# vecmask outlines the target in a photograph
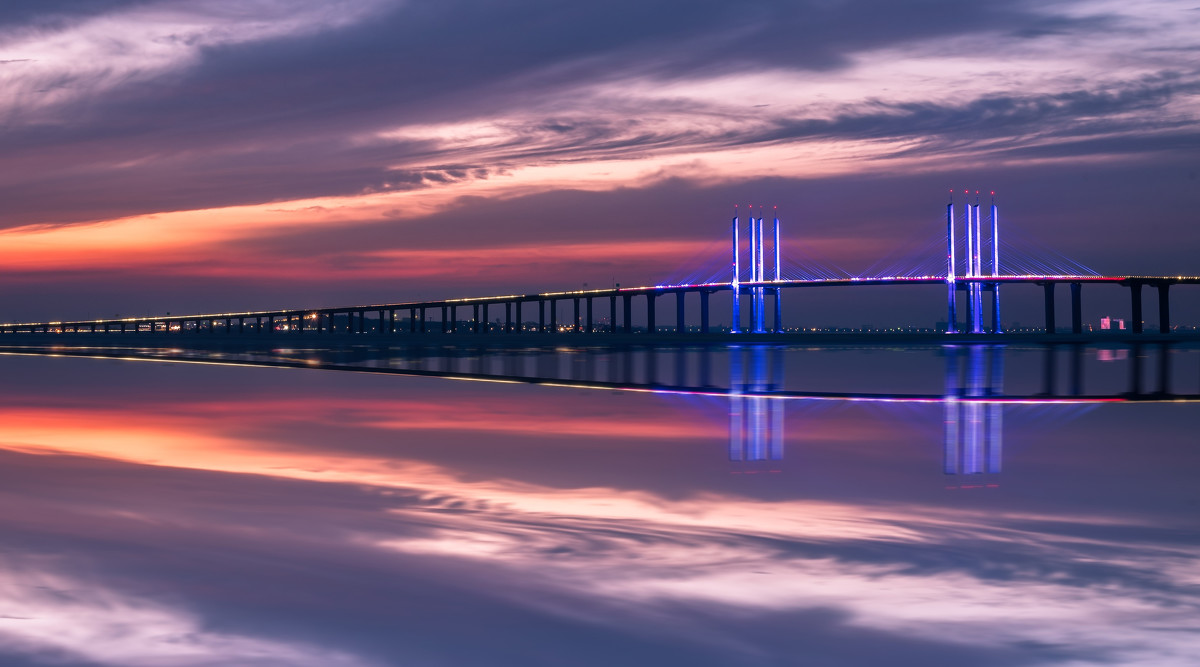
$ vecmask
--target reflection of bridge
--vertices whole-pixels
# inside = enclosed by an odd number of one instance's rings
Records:
[[[750,216],[748,279],[744,276],[739,218],[733,220],[732,266],[724,270],[730,281],[666,285],[318,308],[0,324],[0,342],[42,338],[44,334],[72,334],[71,341],[84,341],[84,337],[110,340],[119,335],[137,335],[148,344],[206,336],[325,336],[327,340],[360,340],[370,334],[391,339],[413,334],[634,333],[634,299],[641,300],[646,324],[636,330],[651,334],[663,331],[705,334],[712,332],[710,312],[711,295],[729,293],[732,317],[731,333],[742,332],[741,296],[750,296],[750,333],[767,334],[765,295],[774,296],[773,333],[783,332],[781,293],[787,289],[917,285],[944,285],[948,287],[948,332],[956,332],[956,292],[966,292],[967,331],[984,333],[982,291],[992,291],[992,332],[999,333],[999,286],[1021,284],[1042,286],[1045,303],[1045,332],[1056,334],[1055,289],[1060,283],[1070,285],[1072,333],[1083,333],[1082,286],[1108,284],[1130,288],[1132,333],[1143,333],[1143,286],[1157,289],[1159,332],[1171,332],[1169,291],[1173,285],[1200,284],[1200,276],[1061,275],[1044,271],[1019,275],[1001,274],[996,207],[991,205],[991,268],[985,272],[985,237],[981,234],[979,204],[965,206],[966,252],[961,262],[956,255],[954,204],[947,207],[946,259],[944,272],[927,275],[786,278],[782,275],[778,217],[773,220],[770,260],[773,271],[768,269],[764,218]],[[658,299],[674,297],[674,320],[664,327],[658,308]],[[697,310],[698,326],[691,330],[687,325],[689,299]]]
[[[957,346],[946,346],[946,385],[944,402],[944,473],[949,474],[1000,473],[1002,464],[1003,434],[1003,403],[985,399],[1003,395],[1003,348],[997,347],[971,346],[964,349]],[[961,376],[959,373],[959,361],[964,355],[966,363]],[[984,399],[964,401],[963,398]]]
[[[1002,392],[1001,383],[972,386],[967,379],[979,373],[954,375],[950,361],[944,393],[919,393],[796,390],[784,387],[781,358],[772,355],[788,351],[788,347],[768,345],[678,347],[638,345],[569,349],[513,348],[498,352],[490,348],[444,346],[411,349],[400,354],[390,351],[379,353],[369,348],[342,350],[300,349],[242,353],[158,348],[90,348],[25,346],[0,350],[0,356],[45,355],[141,361],[290,368],[425,377],[649,393],[720,397],[762,398],[772,402],[794,400],[885,403],[941,403],[951,398],[959,403],[1030,404],[1073,404],[1168,402],[1200,402],[1200,393],[1170,391],[1169,342],[1130,346],[1126,391],[1107,393],[1086,392],[1082,364],[1085,346],[1076,344],[1030,346],[1042,350],[1042,387],[1031,393]],[[726,352],[749,355],[740,361],[730,360],[731,374],[727,383],[713,377],[714,359]],[[1003,354],[1006,346],[938,345],[949,356],[969,350],[993,349],[984,359]],[[1144,387],[1145,362],[1150,350],[1157,350],[1156,387]],[[1059,379],[1060,351],[1066,351],[1070,375],[1066,383]],[[672,356],[671,372],[663,373],[661,360]],[[561,359],[574,359],[564,367]]]
[[[943,470],[948,475],[999,474],[1002,464],[1004,406],[1018,404],[1054,405],[1149,402],[1200,402],[1200,393],[1170,392],[1170,344],[1154,344],[1157,355],[1146,355],[1144,346],[1134,346],[1128,356],[1127,391],[1116,393],[1088,393],[1083,378],[1084,345],[1041,346],[1041,386],[1038,392],[1022,394],[1004,391],[1004,345],[941,345],[945,362],[944,390],[938,394],[804,391],[785,387],[785,347],[759,345],[691,348],[640,346],[577,349],[566,353],[515,349],[499,353],[449,347],[396,356],[380,356],[367,349],[349,351],[277,350],[269,355],[186,352],[180,350],[35,348],[1,354],[42,354],[170,362],[314,369],[637,392],[718,397],[728,400],[728,456],[735,462],[778,461],[784,458],[785,408],[790,400],[890,403],[941,403],[944,415]],[[1143,389],[1143,357],[1157,357],[1156,387]],[[727,353],[728,378],[714,378],[715,358]],[[1070,377],[1063,383],[1057,375],[1064,350]],[[968,483],[953,488],[970,488],[978,484]]]

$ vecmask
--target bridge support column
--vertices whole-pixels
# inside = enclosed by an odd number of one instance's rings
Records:
[[[358,314],[359,334],[366,334],[366,319],[365,310],[359,310]]]
[[[709,333],[709,299],[710,293],[706,290],[702,290],[700,293],[700,331],[703,335]]]
[[[523,327],[522,308],[523,302],[519,300],[514,303],[514,310],[515,316],[514,331],[518,333],[523,333]]]
[[[957,286],[953,279],[947,279],[948,293],[947,303],[948,309],[948,317],[946,334],[954,334],[958,333],[957,324],[956,297]]]
[[[443,304],[440,308],[441,318],[441,333],[448,333],[448,318],[447,307]]]
[[[999,283],[992,283],[992,288],[993,292],[992,299],[992,313],[993,333],[1003,333],[1000,311]]]
[[[581,301],[579,297],[575,297],[573,301],[574,325],[573,330],[576,334],[582,331],[581,324],[582,320],[581,305]]]
[[[505,302],[505,318],[504,333],[510,333],[513,331],[512,322],[512,314],[513,302]]]
[[[476,318],[479,324],[479,328],[478,332],[485,334],[490,333],[489,311],[489,303],[484,303],[479,305],[480,311],[480,317]]]
[[[1052,334],[1056,333],[1055,315],[1054,290],[1056,283],[1050,282],[1044,283],[1045,305],[1045,325],[1047,334]]]
[[[686,293],[682,291],[676,292],[676,316],[677,324],[676,331],[680,334],[686,333],[685,314],[685,301]]]
[[[545,300],[537,300],[539,320],[538,329],[538,333],[547,333],[546,325]]]
[[[1142,285],[1139,283],[1132,283],[1129,285],[1131,296],[1131,325],[1133,333],[1138,334],[1143,333]]]
[[[655,302],[657,294],[652,292],[646,294],[647,310],[647,333],[652,334],[656,333]]]
[[[423,306],[419,310],[419,332],[423,334],[427,333],[427,307]]]
[[[388,330],[387,328],[389,334],[396,334],[396,309],[393,308],[388,310]]]
[[[614,295],[609,297],[610,303],[610,333],[614,334],[618,332],[617,325],[618,318],[617,313],[617,297]]]
[[[238,317],[238,326],[239,334],[244,334],[245,328],[245,317]],[[180,331],[182,334],[183,327],[182,322],[180,322]]]
[[[557,307],[558,299],[550,299],[549,331],[552,333],[558,333]]]
[[[594,297],[586,297],[586,327],[585,329],[586,333],[594,333],[594,318],[593,313],[594,301]]]
[[[967,298],[966,302],[965,323],[966,324],[965,333],[978,333],[973,330],[973,324],[975,320],[974,311],[974,290],[972,283],[967,282],[964,286]]]
[[[774,303],[774,333],[783,333],[781,295],[781,288],[777,287],[773,289]]]
[[[1169,300],[1169,283],[1161,283],[1158,285],[1159,311],[1159,328],[1161,334],[1168,334],[1171,330],[1170,323]]]
[[[1070,283],[1071,299],[1072,325],[1072,333],[1077,334],[1082,334],[1081,288],[1081,283]]]
[[[458,321],[457,310],[458,306],[450,306],[449,312],[450,316],[450,332],[457,332],[458,328]]]
[[[632,295],[627,294],[623,296],[623,329],[626,334],[632,333]]]

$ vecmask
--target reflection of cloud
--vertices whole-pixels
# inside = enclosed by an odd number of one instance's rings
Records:
[[[395,510],[435,529],[432,535],[384,540],[381,545],[409,553],[485,560],[554,586],[575,595],[598,596],[614,604],[631,605],[645,615],[675,606],[723,608],[722,614],[764,614],[829,609],[845,615],[845,624],[911,637],[962,644],[984,650],[1022,644],[1050,646],[1088,658],[1107,656],[1117,664],[1186,664],[1195,650],[1199,604],[1194,591],[1196,548],[1173,545],[1130,545],[1113,539],[1071,540],[1054,534],[1060,525],[1015,522],[985,513],[944,512],[916,506],[883,509],[811,502],[752,504],[720,497],[698,498],[674,506],[658,502],[651,513],[615,501],[603,515],[575,511],[585,492],[554,494],[541,508],[459,501],[475,509],[435,517],[409,509]],[[1161,535],[1168,540],[1172,529],[1163,525]]]
[[[523,630],[547,632],[548,619],[568,619],[601,634],[588,636],[596,646],[653,632],[677,654],[690,646],[719,647],[725,664],[755,664],[750,628],[773,624],[809,643],[836,629],[847,645],[870,633],[898,642],[921,642],[941,658],[959,650],[1012,655],[1007,664],[1062,660],[1181,665],[1195,652],[1197,551],[1181,526],[1137,517],[995,512],[987,509],[942,509],[911,501],[886,505],[792,499],[761,501],[710,491],[666,496],[649,489],[627,490],[601,485],[566,488],[538,480],[470,479],[463,470],[355,448],[355,438],[370,429],[394,437],[435,438],[465,457],[481,451],[463,445],[463,438],[486,448],[488,428],[525,437],[542,427],[558,448],[570,448],[583,424],[635,449],[650,441],[636,433],[662,417],[658,410],[625,410],[621,420],[601,419],[612,403],[557,403],[472,399],[474,419],[435,397],[403,402],[346,396],[306,399],[286,396],[175,403],[150,397],[132,413],[117,396],[109,408],[6,408],[0,414],[8,447],[43,454],[23,458],[36,476],[9,460],[3,468],[46,500],[21,505],[43,531],[103,543],[104,548],[73,550],[101,562],[115,543],[191,552],[203,543],[203,563],[186,559],[184,575],[156,563],[137,575],[189,597],[190,614],[144,601],[112,582],[63,577],[49,566],[21,579],[88,594],[64,598],[18,590],[7,596],[56,625],[72,621],[82,629],[56,639],[39,630],[19,640],[22,647],[71,647],[113,626],[92,626],[93,607],[113,609],[142,625],[128,636],[143,641],[186,634],[180,652],[218,651],[293,664],[296,645],[207,630],[206,621],[243,602],[237,578],[224,582],[229,570],[297,572],[323,607],[331,590],[347,605],[348,624],[388,611],[420,615],[439,641],[461,630],[462,613],[485,627],[502,617],[532,617]],[[251,588],[272,611],[290,596],[293,579],[270,579]],[[126,665],[121,645],[97,641],[88,659]],[[358,634],[327,628],[322,640],[340,647]],[[136,474],[163,479],[170,489],[128,482]],[[179,581],[220,581],[221,593]],[[703,438],[703,429],[672,422],[672,428]],[[806,437],[824,439],[835,435],[805,426]],[[708,433],[714,443],[724,438],[723,424]],[[786,621],[807,614],[817,621],[795,625]],[[93,459],[47,455],[53,451],[85,455]],[[853,420],[837,420],[841,427],[865,428]]]
[[[0,653],[38,656],[51,665],[84,659],[90,664],[130,666],[172,665],[181,667],[232,663],[249,667],[274,665],[357,666],[375,663],[300,641],[276,641],[207,628],[204,619],[186,610],[107,588],[106,583],[63,571],[65,564],[49,559],[6,558],[0,561],[0,597],[5,601],[0,623]]]

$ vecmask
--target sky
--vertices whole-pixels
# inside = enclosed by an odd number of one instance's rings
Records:
[[[789,258],[810,258],[857,276],[886,261],[914,262],[936,249],[949,190],[996,191],[1005,238],[1034,255],[1048,247],[1103,274],[1200,274],[1194,251],[1200,244],[1200,4],[1197,0],[1002,2],[848,0],[611,2],[320,0],[188,0],[12,0],[0,6],[0,286],[0,321],[324,306],[658,283],[720,269],[733,205],[778,207]],[[863,321],[862,313],[813,297],[827,320]],[[1102,298],[1127,306],[1128,297],[1111,288]],[[937,317],[939,292],[926,292],[931,315]]]

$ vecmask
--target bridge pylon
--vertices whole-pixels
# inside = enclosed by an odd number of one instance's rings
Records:
[[[985,277],[984,269],[983,236],[978,191],[973,206],[969,201],[969,191],[964,191],[965,196],[963,222],[966,242],[965,271],[961,277],[966,279],[967,306],[966,321],[968,331],[972,333],[985,333],[983,318],[983,299],[984,283],[977,279]],[[957,324],[956,296],[958,279],[955,242],[955,221],[953,195],[951,190],[951,200],[946,209],[947,233],[947,268],[946,281],[948,289],[948,320],[946,333],[958,333]],[[990,277],[999,277],[998,211],[993,194],[991,205],[991,239],[992,251]],[[994,281],[989,286],[992,291],[992,333],[1002,333],[1000,314],[999,283]]]
[[[765,232],[765,219],[761,214],[756,218],[750,206],[747,234],[749,239],[750,281],[752,285],[747,289],[751,298],[750,333],[766,333],[766,317],[765,296],[768,289],[762,284],[768,282],[767,258],[770,257],[773,264],[770,281],[781,281],[780,223],[778,216],[774,216],[771,236],[771,253],[767,252],[767,236]],[[732,235],[732,278],[730,284],[733,292],[732,333],[741,333],[741,265],[740,220],[735,208],[735,215],[731,223]],[[776,287],[770,290],[774,298],[775,314],[774,331],[782,332],[782,319],[780,289]]]

